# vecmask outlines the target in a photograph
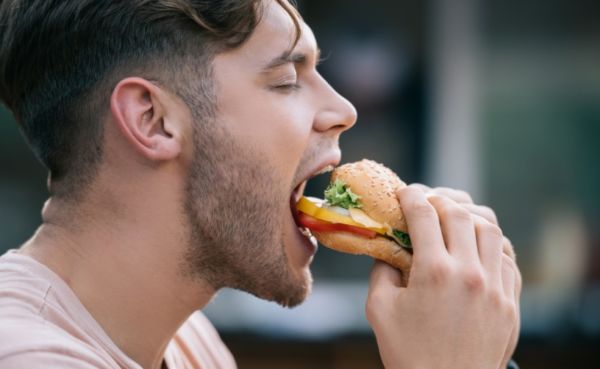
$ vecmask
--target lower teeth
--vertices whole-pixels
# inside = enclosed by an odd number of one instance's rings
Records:
[[[311,232],[308,228],[303,227],[299,227],[300,232],[305,236],[309,238],[313,236]]]

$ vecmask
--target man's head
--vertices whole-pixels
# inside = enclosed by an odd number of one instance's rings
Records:
[[[310,288],[310,264],[315,249],[299,231],[293,218],[294,200],[302,190],[304,181],[325,166],[339,162],[338,136],[356,122],[354,108],[334,91],[317,72],[318,50],[313,34],[285,0],[241,1],[140,0],[128,2],[54,1],[10,1],[2,3],[2,24],[7,32],[0,57],[1,95],[18,119],[32,145],[49,168],[55,196],[68,196],[102,181],[102,193],[116,193],[116,202],[129,201],[130,191],[120,191],[129,184],[143,187],[150,197],[173,193],[172,200],[155,211],[165,220],[164,231],[181,228],[186,235],[180,255],[181,273],[208,282],[215,288],[234,287],[289,306],[302,302]],[[37,13],[24,26],[14,14],[28,19],[28,12]],[[24,76],[26,82],[21,87],[15,74]],[[68,17],[61,13],[72,7]],[[33,77],[25,77],[31,68]],[[124,212],[136,212],[135,206]]]
[[[251,34],[259,20],[262,9],[261,0],[213,1],[169,0],[98,1],[90,0],[6,0],[0,6],[0,34],[2,38],[0,57],[0,97],[13,112],[32,148],[51,174],[51,193],[56,196],[72,196],[81,191],[94,174],[102,152],[102,124],[111,92],[117,82],[124,77],[134,75],[155,81],[186,99],[203,105],[202,112],[211,111],[210,67],[212,58],[218,52],[239,46]]]

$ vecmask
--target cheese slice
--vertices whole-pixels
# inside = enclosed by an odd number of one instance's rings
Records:
[[[332,207],[327,205],[324,200],[308,197],[302,197],[297,205],[297,209],[302,212],[315,218],[332,223],[345,224],[357,227],[369,229],[383,235],[387,234],[384,226],[366,215],[362,210],[354,208],[348,209],[337,207]]]
[[[377,228],[382,229],[384,228],[382,224],[374,220],[366,214],[363,210],[356,208],[349,208],[349,213],[352,219],[357,222],[368,228]]]
[[[332,223],[344,224],[367,229],[374,231],[382,235],[386,235],[392,238],[400,245],[407,248],[411,248],[411,245],[398,238],[394,233],[394,229],[386,223],[379,223],[367,215],[363,210],[356,208],[345,209],[337,206],[328,206],[324,200],[311,197],[302,197],[297,205],[297,210],[320,220]]]

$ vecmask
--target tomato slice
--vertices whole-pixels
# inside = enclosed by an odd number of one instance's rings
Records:
[[[298,211],[325,222],[335,224],[344,224],[360,228],[365,228],[376,232],[383,235],[387,234],[385,229],[378,223],[369,227],[367,223],[356,221],[354,219],[354,214],[359,213],[364,215],[363,220],[366,218],[373,224],[374,221],[371,219],[359,209],[348,209],[348,215],[341,214],[333,210],[334,207],[323,206],[323,200],[302,196],[296,206]]]
[[[298,212],[298,222],[303,226],[315,231],[320,232],[333,232],[337,231],[353,233],[371,239],[377,237],[377,232],[367,229],[349,225],[345,224],[332,223],[320,220],[301,212]]]

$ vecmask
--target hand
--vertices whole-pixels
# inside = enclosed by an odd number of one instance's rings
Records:
[[[409,186],[398,193],[414,247],[413,262],[409,282],[402,287],[400,272],[381,262],[376,263],[372,272],[367,305],[367,317],[375,332],[382,360],[387,368],[500,368],[511,354],[518,335],[518,297],[520,289],[520,278],[510,246],[506,246],[502,233],[486,208],[476,206],[466,197],[462,201],[456,197],[465,193],[457,192],[450,196],[428,190],[414,186]]]
[[[487,206],[475,205],[470,195],[466,192],[445,187],[431,188],[422,184],[415,184],[414,186],[421,189],[425,192],[427,197],[436,196],[445,196],[455,201],[471,213],[479,226],[484,220],[498,226],[498,221],[495,212]],[[513,354],[517,344],[520,330],[520,298],[522,286],[522,279],[519,271],[517,267],[516,271],[517,275],[515,288],[517,308],[517,324],[514,329],[505,352],[504,358],[499,368],[505,369]],[[503,253],[511,258],[516,263],[516,256],[512,244],[508,238],[504,236]]]

